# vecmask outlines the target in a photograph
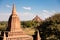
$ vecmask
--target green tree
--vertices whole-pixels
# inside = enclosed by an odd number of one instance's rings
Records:
[[[43,22],[38,28],[40,32],[42,39],[43,40],[60,40],[60,13],[58,14],[56,14],[51,17],[48,18],[44,21]]]

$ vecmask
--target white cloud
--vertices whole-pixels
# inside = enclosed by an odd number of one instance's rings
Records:
[[[31,10],[31,7],[22,7],[22,8],[27,10]]]
[[[9,17],[11,13],[4,13],[0,14],[0,21],[8,21]]]
[[[56,13],[56,11],[51,11],[47,10],[43,10],[41,11],[40,12],[40,16],[41,16],[43,20],[49,17],[50,17]]]
[[[48,11],[46,10],[42,10],[43,12],[48,13]]]
[[[11,6],[7,4],[6,7],[10,8]]]
[[[43,11],[43,10],[39,12],[40,13],[36,13],[26,12],[20,13],[20,12],[16,14],[19,16],[19,17],[21,21],[31,20],[37,15],[43,20],[55,14],[56,11],[51,11],[45,10]],[[5,21],[3,20],[8,20],[11,13],[4,13],[0,14],[0,21],[2,20]]]
[[[20,20],[24,21],[28,20],[32,20],[35,14],[27,12],[23,12],[25,13],[19,13]]]

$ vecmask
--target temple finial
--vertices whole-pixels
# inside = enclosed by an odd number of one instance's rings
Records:
[[[6,40],[6,35],[4,31],[4,35],[3,40]]]
[[[12,14],[16,14],[16,9],[15,4],[13,4],[12,13]]]
[[[37,31],[37,39],[35,40],[41,40],[41,39],[38,29]]]

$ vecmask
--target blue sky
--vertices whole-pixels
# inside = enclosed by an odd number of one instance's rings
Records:
[[[31,20],[37,15],[42,19],[44,20],[45,19],[48,17],[52,16],[53,15],[57,12],[60,12],[60,0],[0,0],[0,21],[7,21],[12,11],[12,5],[15,4],[17,13],[21,21],[22,20]]]

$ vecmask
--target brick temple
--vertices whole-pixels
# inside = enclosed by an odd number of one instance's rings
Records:
[[[41,22],[42,21],[38,15],[35,16],[37,17],[34,17],[32,21],[39,22]]]
[[[16,12],[16,8],[14,4],[12,10],[12,13],[9,18],[8,22],[8,26],[6,31],[8,32],[4,32],[4,35],[3,40],[33,40],[33,36],[27,35],[23,30],[21,26],[21,23],[18,16]],[[36,40],[41,40],[39,33],[40,32],[37,32],[37,36]]]

